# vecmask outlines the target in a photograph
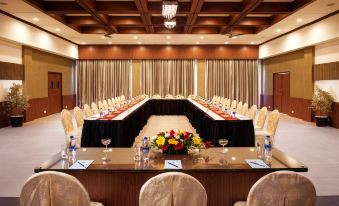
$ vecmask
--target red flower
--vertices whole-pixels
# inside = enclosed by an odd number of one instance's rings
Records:
[[[175,131],[173,130],[170,131],[170,136],[173,137],[175,136]]]
[[[211,147],[211,141],[206,141],[205,140],[204,145],[206,149],[210,147]]]
[[[184,144],[183,146],[182,142],[179,142],[178,144],[174,146],[174,149],[178,151],[179,150],[183,149],[184,148]]]
[[[162,151],[166,151],[168,149],[169,145],[164,145],[161,149]]]

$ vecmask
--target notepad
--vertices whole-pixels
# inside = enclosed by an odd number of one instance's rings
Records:
[[[264,160],[258,159],[246,159],[245,161],[249,164],[251,168],[271,168],[264,162],[262,161]]]
[[[87,169],[89,166],[94,160],[77,160],[73,165],[68,168],[70,169]]]
[[[182,169],[182,165],[181,160],[165,160],[164,170],[165,169]]]

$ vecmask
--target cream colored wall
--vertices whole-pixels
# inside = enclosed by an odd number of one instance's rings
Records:
[[[339,14],[335,15],[296,31],[259,46],[259,58],[262,59],[270,57],[297,50],[303,48],[326,42],[334,39],[339,38],[339,28],[338,24],[339,20]]]
[[[140,60],[132,60],[132,97],[140,95],[141,87],[140,89],[140,84],[141,76],[140,78],[141,73],[140,68],[141,70]]]
[[[204,72],[205,66],[205,60],[197,60],[197,95],[200,96],[205,97],[205,70]]]
[[[264,60],[264,74],[265,82],[263,86],[266,95],[273,95],[273,74],[280,72],[290,72],[290,95],[291,97],[307,99],[311,99],[313,92],[312,70],[313,66],[313,47],[308,48],[286,54],[275,57],[269,58]]]
[[[25,71],[25,77],[24,84],[27,94],[30,99],[48,97],[48,72],[55,72],[62,73],[62,95],[70,95],[75,94],[74,89],[74,70],[72,67],[72,62],[73,60],[44,52],[35,49],[24,47],[23,52],[23,59]]]

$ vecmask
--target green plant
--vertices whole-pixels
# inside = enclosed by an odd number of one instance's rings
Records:
[[[27,96],[23,93],[23,90],[22,85],[13,83],[13,84],[10,88],[6,96],[5,97],[5,103],[6,101],[5,108],[5,112],[10,115],[20,115],[25,110],[29,107],[28,100]]]
[[[316,115],[322,116],[326,116],[330,113],[332,112],[332,105],[334,101],[334,99],[332,95],[328,92],[323,90],[316,86],[315,89],[315,91],[312,98],[311,108],[316,112]]]

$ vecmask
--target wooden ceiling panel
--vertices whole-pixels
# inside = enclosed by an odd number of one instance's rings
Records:
[[[222,1],[188,0],[178,2],[178,9],[176,18],[177,26],[173,29],[166,29],[164,26],[164,20],[161,15],[162,5],[162,1],[134,0],[124,1],[126,0],[110,1],[84,0],[67,1],[23,0],[27,3],[43,12],[62,23],[81,33],[92,34],[111,34],[116,33],[131,34],[144,33],[167,34],[232,34],[236,35],[251,34],[255,34],[269,27],[285,18],[299,9],[311,3],[316,0],[272,1],[256,0]]]

